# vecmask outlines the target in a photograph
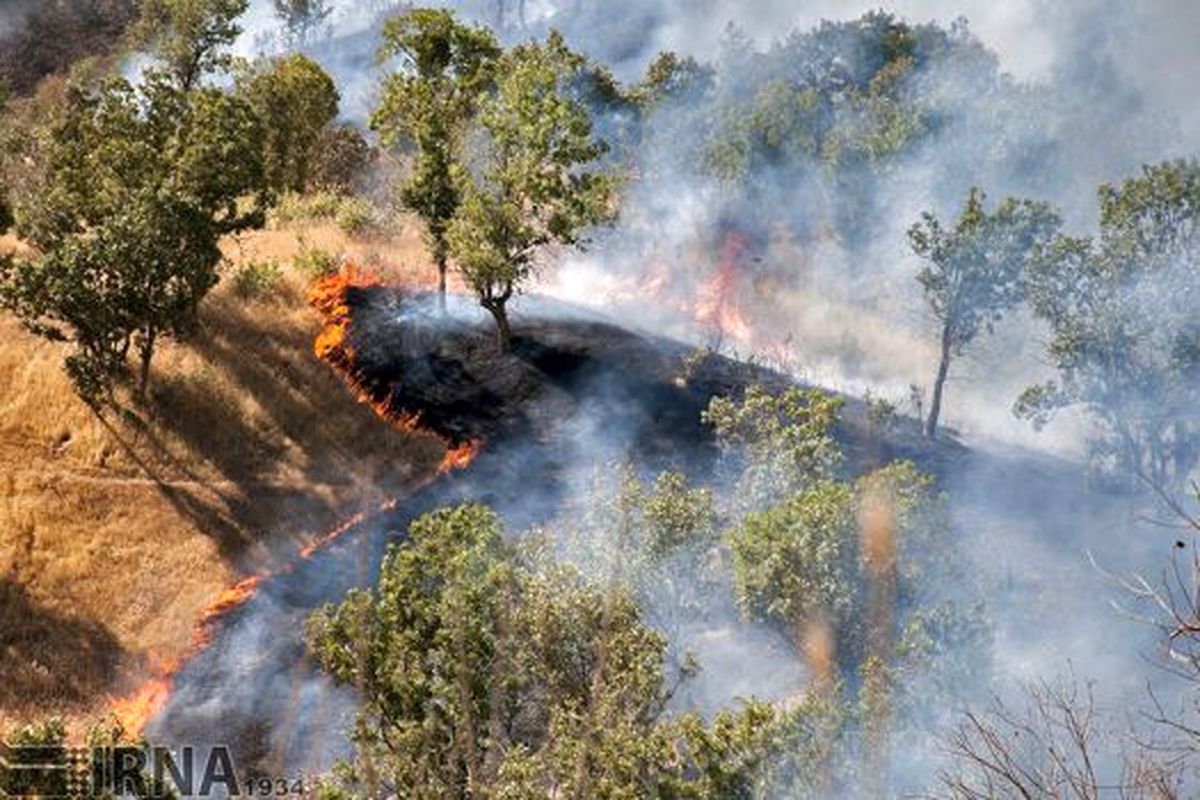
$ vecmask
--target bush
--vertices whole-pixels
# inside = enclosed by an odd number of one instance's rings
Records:
[[[348,197],[342,199],[338,207],[336,215],[336,221],[339,227],[348,235],[361,235],[374,225],[375,221],[373,208],[367,200],[359,197]]]
[[[335,218],[343,199],[334,192],[323,190],[309,193],[286,192],[282,193],[270,213],[272,223],[277,224]]]
[[[306,247],[293,259],[293,265],[296,270],[312,281],[336,273],[338,268],[338,258],[328,251],[321,248],[314,248]]]
[[[247,299],[261,298],[275,294],[282,285],[283,273],[278,263],[272,259],[263,261],[251,261],[240,268],[233,276],[233,284],[234,292],[240,297]]]

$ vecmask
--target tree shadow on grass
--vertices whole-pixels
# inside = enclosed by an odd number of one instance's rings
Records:
[[[252,304],[230,297],[211,300],[203,328],[189,344],[206,365],[193,373],[165,375],[152,384],[149,400],[141,410],[151,422],[136,426],[127,450],[144,441],[173,474],[184,474],[186,481],[160,480],[151,466],[139,461],[166,498],[181,512],[216,539],[225,558],[236,564],[257,544],[276,542],[280,531],[307,538],[337,522],[337,494],[348,487],[369,486],[392,494],[432,469],[442,455],[439,443],[395,432],[368,408],[358,404],[340,378],[312,353],[313,324],[306,314],[296,312],[297,297],[275,307],[263,302]],[[203,480],[185,467],[161,434],[166,431],[221,475],[222,480]]]
[[[25,588],[8,578],[0,578],[0,676],[0,713],[27,718],[94,706],[97,697],[112,685],[122,648],[114,635],[100,623],[68,617],[41,605],[30,596]]]

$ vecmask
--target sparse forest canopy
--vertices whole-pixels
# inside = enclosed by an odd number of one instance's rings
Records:
[[[862,221],[888,212],[875,204],[893,166],[916,154],[961,118],[981,92],[1000,97],[1008,90],[993,55],[962,25],[911,24],[880,10],[851,21],[826,21],[809,31],[793,31],[764,50],[731,26],[710,65],[668,52],[652,63],[642,84],[632,94],[644,104],[639,136],[647,146],[633,155],[639,169],[666,176],[688,175],[720,182],[720,204],[749,231],[765,231],[773,224],[788,225],[803,243],[832,230],[847,247],[856,248],[870,242],[870,227]]]
[[[1096,231],[1066,233],[1059,209],[1036,198],[1060,176],[1048,168],[1062,135],[1036,112],[1059,95],[1009,78],[964,24],[910,24],[882,10],[785,35],[763,48],[731,26],[711,61],[662,52],[636,85],[624,85],[553,31],[515,43],[446,9],[404,7],[383,25],[378,62],[386,71],[369,125],[386,154],[338,114],[338,85],[314,57],[294,52],[250,62],[233,57],[249,0],[66,1],[31,5],[0,41],[2,92],[0,229],[14,232],[20,247],[0,255],[0,306],[35,334],[66,345],[66,374],[94,409],[121,400],[126,383],[144,400],[160,342],[188,334],[219,275],[225,237],[262,225],[274,199],[351,210],[347,242],[376,213],[359,190],[365,163],[403,165],[395,196],[421,224],[444,310],[451,268],[493,319],[502,352],[513,345],[509,306],[546,264],[584,246],[620,212],[635,220],[621,246],[685,263],[690,303],[704,263],[676,240],[655,250],[675,215],[694,214],[701,249],[717,233],[745,234],[748,264],[772,245],[789,254],[759,273],[734,276],[746,292],[821,296],[818,270],[837,271],[855,312],[882,301],[892,287],[860,263],[916,255],[893,321],[924,303],[938,330],[925,441],[891,403],[861,405],[816,389],[746,390],[711,399],[700,421],[710,429],[716,470],[702,477],[615,465],[542,527],[513,536],[495,510],[472,503],[422,515],[386,554],[377,587],[355,591],[309,618],[306,641],[326,674],[359,693],[352,756],[325,779],[322,796],[440,799],[886,797],[898,781],[888,755],[904,737],[924,741],[950,728],[944,786],[949,798],[1099,796],[1102,789],[1173,800],[1200,750],[1200,731],[1154,699],[1153,739],[1109,743],[1098,769],[1100,713],[1089,694],[1048,682],[1030,689],[1028,705],[957,716],[971,689],[991,685],[991,590],[963,550],[964,526],[988,514],[949,506],[934,479],[905,458],[929,456],[943,475],[969,460],[939,432],[952,365],[1012,313],[1037,322],[1013,341],[1036,344],[1053,379],[1027,387],[1014,412],[1039,427],[1070,407],[1089,413],[1093,462],[1128,483],[1136,475],[1171,496],[1196,478],[1200,458],[1200,163],[1169,160],[1099,189]],[[1161,649],[1191,687],[1200,675],[1196,560],[1172,567],[1166,591],[1140,578],[1123,583],[1159,627]],[[779,661],[782,689],[769,699],[703,689],[705,648]],[[335,5],[327,0],[273,0],[283,46],[316,54]],[[324,345],[351,359],[350,303],[331,291]],[[304,250],[301,271],[358,290],[329,251]],[[127,31],[146,55],[122,75],[84,56],[112,54]],[[281,279],[278,263],[246,264],[234,285],[248,296]],[[253,398],[279,426],[290,407],[271,398],[270,367],[250,376],[267,387]],[[62,744],[66,729],[54,724],[23,730],[22,742]],[[844,436],[842,414],[865,413],[868,421]],[[1044,578],[1009,574],[1018,592]],[[501,1],[486,7],[511,22],[513,7]],[[989,186],[1018,194],[988,203]]]

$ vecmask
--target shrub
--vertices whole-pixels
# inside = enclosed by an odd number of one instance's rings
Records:
[[[348,235],[360,235],[374,225],[374,209],[368,201],[360,197],[347,197],[342,199],[338,206],[336,214],[336,221],[339,227]]]
[[[278,263],[274,260],[251,261],[240,268],[233,276],[233,284],[234,292],[240,297],[247,299],[261,298],[275,294],[282,285],[283,273]]]
[[[313,280],[330,275],[336,272],[338,267],[338,258],[328,251],[321,248],[311,247],[306,247],[294,258],[293,263],[294,268],[309,279]]]

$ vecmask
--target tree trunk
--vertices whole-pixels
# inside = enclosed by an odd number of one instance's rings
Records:
[[[447,308],[446,300],[447,288],[447,272],[448,268],[446,255],[438,255],[437,264],[439,276],[438,278],[439,310],[442,316],[445,316]]]
[[[151,363],[156,337],[156,332],[148,331],[139,343],[140,365],[138,387],[138,398],[145,400],[148,389]]]
[[[493,316],[497,325],[498,337],[498,346],[501,353],[508,353],[511,348],[511,330],[508,319],[505,301],[493,300],[482,304]]]
[[[925,435],[932,439],[936,434],[941,408],[943,392],[951,358],[951,330],[948,324],[943,327],[941,342],[941,353],[939,365],[933,388],[929,414],[925,426]]]

